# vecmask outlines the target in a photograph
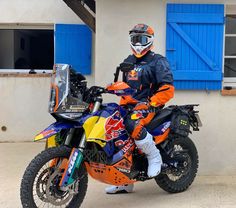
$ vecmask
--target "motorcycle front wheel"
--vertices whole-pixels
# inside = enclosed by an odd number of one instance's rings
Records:
[[[173,167],[163,173],[160,173],[155,179],[157,184],[164,190],[170,193],[177,193],[185,191],[191,185],[195,178],[197,173],[199,160],[198,159],[198,153],[196,148],[193,142],[190,138],[186,137],[180,137],[171,141],[168,146],[168,151],[171,152],[170,155],[172,157],[173,161],[178,161],[177,168]]]
[[[59,183],[62,176],[64,170],[63,166],[68,160],[71,152],[70,148],[63,146],[46,149],[34,158],[26,169],[22,179],[20,193],[21,201],[23,208],[30,208],[53,207],[60,207],[75,208],[79,208],[84,199],[87,190],[88,178],[85,166],[82,164],[78,172],[78,178],[71,186],[64,190],[59,187]]]

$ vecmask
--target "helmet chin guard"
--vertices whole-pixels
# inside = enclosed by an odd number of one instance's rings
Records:
[[[130,43],[132,51],[134,55],[138,58],[141,58],[143,56],[149,51],[153,48],[153,42],[145,46],[139,45],[141,46],[137,45],[134,46],[131,44]]]
[[[131,48],[133,53],[137,58],[141,58],[143,56],[149,51],[153,48],[154,33],[153,29],[149,26],[144,24],[137,24],[139,25],[135,25],[133,29],[129,32],[129,40]]]

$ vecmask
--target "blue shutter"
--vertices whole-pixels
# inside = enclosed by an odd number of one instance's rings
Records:
[[[90,29],[85,25],[58,24],[56,24],[55,27],[55,62],[58,63],[64,63],[72,65],[72,66],[76,71],[81,72],[81,73],[86,75],[91,74],[91,60],[92,38],[92,33]]]
[[[177,89],[194,89],[217,90],[221,89],[222,81],[223,38],[224,18],[224,5],[206,4],[167,4],[167,30],[166,35],[166,55],[170,63],[174,77],[174,84]]]

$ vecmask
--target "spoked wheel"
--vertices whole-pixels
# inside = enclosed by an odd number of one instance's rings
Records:
[[[44,151],[34,158],[27,168],[24,174],[21,184],[21,200],[23,208],[59,207],[76,208],[80,206],[85,196],[87,190],[87,186],[88,180],[87,173],[83,164],[79,171],[78,175],[78,179],[70,186],[64,189],[62,189],[59,185],[66,164],[70,155],[71,149],[66,147],[54,147],[56,148],[51,148]]]
[[[176,139],[172,141],[169,145],[170,155],[175,162],[171,165],[173,166],[167,170],[156,177],[155,179],[158,185],[164,190],[170,193],[177,193],[185,191],[192,183],[196,175],[198,168],[198,155],[197,150],[194,144],[191,139],[187,138],[176,138]]]

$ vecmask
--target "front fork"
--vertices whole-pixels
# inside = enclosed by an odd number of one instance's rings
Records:
[[[79,170],[81,164],[83,159],[83,152],[86,146],[86,138],[85,133],[83,133],[78,148],[73,148],[71,152],[70,157],[64,172],[59,185],[61,186],[59,187],[66,187],[74,183],[75,179],[77,178],[75,172],[76,174],[76,170]],[[96,101],[93,108],[92,113],[94,113],[99,110],[100,107],[102,102],[102,98],[100,96]],[[75,130],[73,129],[72,128],[67,136],[65,143],[65,145],[69,145],[73,136]]]

